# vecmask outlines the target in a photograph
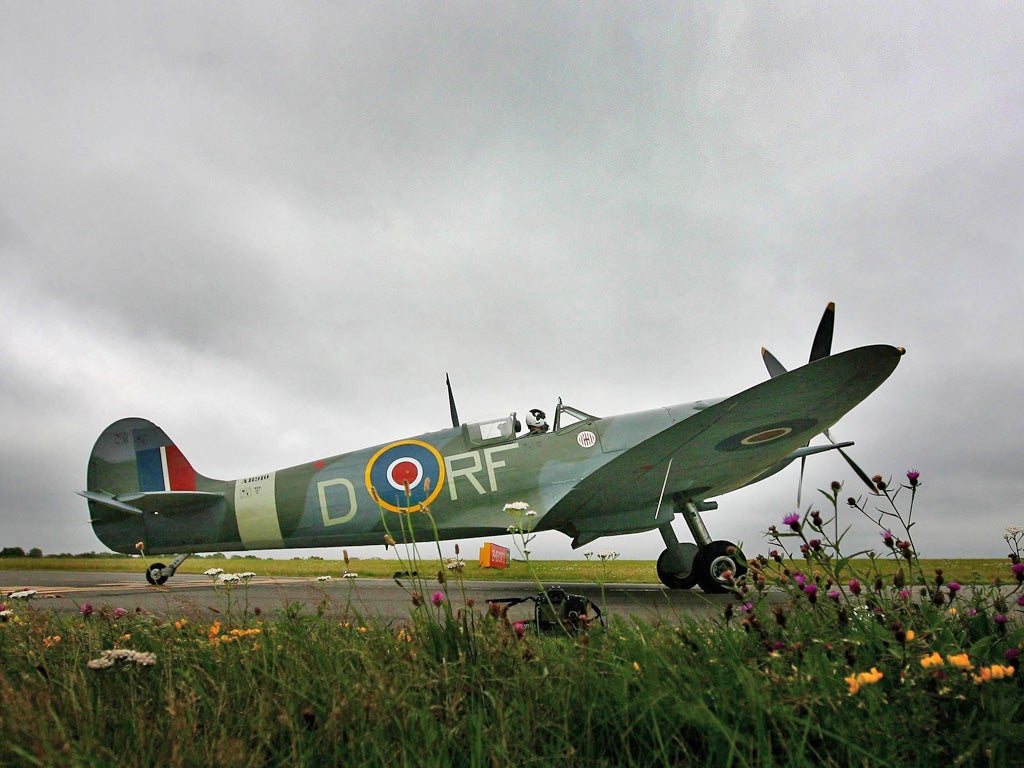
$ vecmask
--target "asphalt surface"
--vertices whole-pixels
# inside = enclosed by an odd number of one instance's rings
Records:
[[[33,609],[66,614],[78,613],[87,602],[95,611],[118,609],[149,613],[171,619],[180,617],[211,618],[232,611],[255,611],[268,615],[301,605],[303,612],[315,612],[322,606],[332,613],[394,621],[407,620],[414,609],[412,592],[417,589],[426,595],[426,610],[434,610],[428,601],[440,587],[432,580],[399,583],[388,579],[335,579],[326,583],[313,578],[283,577],[254,577],[247,584],[228,587],[215,585],[210,577],[178,573],[162,586],[149,585],[142,574],[54,571],[0,571],[0,598],[17,609],[18,601],[6,597],[17,590],[36,590],[30,600]],[[652,621],[678,622],[682,616],[721,615],[724,605],[736,599],[727,595],[707,595],[699,590],[669,590],[657,584],[611,584],[607,585],[560,583],[566,593],[583,595],[598,606],[604,615]],[[449,583],[449,596],[455,609],[470,603],[482,609],[490,599],[525,597],[538,594],[537,584],[518,582],[463,581]],[[528,618],[533,614],[531,602],[511,608],[508,616]]]

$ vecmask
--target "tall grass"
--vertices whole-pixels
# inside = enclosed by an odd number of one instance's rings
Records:
[[[956,589],[950,575],[929,573],[898,544],[909,539],[894,529],[892,557],[874,558],[879,568],[867,577],[850,573],[826,512],[785,521],[771,545],[791,547],[751,559],[748,576],[733,583],[735,598],[717,618],[701,620],[673,616],[652,624],[612,620],[583,633],[539,634],[505,617],[497,607],[472,605],[452,582],[428,576],[410,594],[408,621],[389,624],[364,619],[345,602],[295,605],[269,615],[249,606],[238,586],[226,587],[218,622],[193,616],[157,616],[84,606],[79,616],[51,615],[25,598],[6,598],[0,625],[0,764],[59,766],[274,766],[283,765],[432,766],[552,765],[763,766],[1019,765],[1024,744],[1018,659],[1023,644],[1018,541],[1009,536],[1004,588]],[[100,668],[96,662],[112,650],[135,651]],[[886,559],[904,567],[887,573],[880,568]]]

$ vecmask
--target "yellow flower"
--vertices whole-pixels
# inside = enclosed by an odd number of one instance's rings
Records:
[[[911,630],[907,630],[905,634],[905,641],[908,642],[912,641],[915,637],[915,633]]]
[[[859,673],[845,677],[844,680],[849,686],[849,694],[856,694],[862,686],[876,683],[884,677],[884,673],[880,672],[877,668],[872,667],[870,671]]]
[[[947,655],[947,661],[953,666],[964,669],[973,669],[973,664],[971,664],[969,656],[966,652],[961,654],[951,655]]]
[[[1013,675],[1014,671],[1014,667],[995,664],[990,667],[980,667],[978,675],[972,675],[972,679],[978,683],[988,682],[994,679],[1004,679]]]
[[[920,661],[921,666],[927,669],[929,668],[943,666],[944,662],[941,656],[938,652],[934,652],[928,656],[923,657]]]
[[[44,648],[48,648],[61,642],[61,638],[58,634],[57,635],[44,637],[42,641]]]
[[[633,664],[635,671],[640,672],[640,666],[638,662],[634,661]]]

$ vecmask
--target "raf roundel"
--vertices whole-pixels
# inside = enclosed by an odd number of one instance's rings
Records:
[[[804,433],[816,426],[817,419],[794,419],[761,426],[735,434],[719,442],[716,446],[717,451],[732,451],[752,449],[757,448],[787,437]]]
[[[444,479],[444,463],[440,453],[432,446],[421,441],[407,440],[387,445],[376,453],[367,464],[365,474],[367,490],[376,497],[383,508],[393,512],[407,512],[432,503],[439,495]]]

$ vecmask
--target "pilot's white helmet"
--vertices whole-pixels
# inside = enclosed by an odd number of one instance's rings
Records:
[[[525,417],[526,424],[528,428],[540,428],[545,430],[549,427],[546,421],[546,415],[542,410],[536,409],[531,409]]]

